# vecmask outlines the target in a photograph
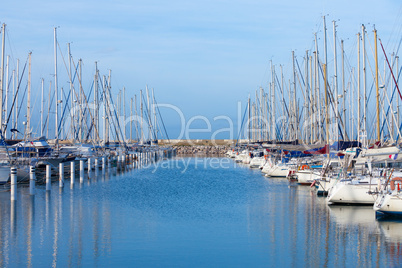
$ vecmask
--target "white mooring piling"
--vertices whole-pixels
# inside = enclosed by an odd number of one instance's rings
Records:
[[[88,161],[88,172],[90,172],[92,167],[91,164],[92,166],[91,159],[92,158],[88,158],[87,163]]]
[[[106,158],[104,155],[102,158],[102,170],[105,171],[106,165]]]
[[[83,183],[84,179],[84,160],[80,160],[80,183]]]
[[[16,201],[17,199],[17,168],[13,166],[12,168],[11,166],[11,201]]]
[[[74,184],[75,178],[75,164],[74,160],[73,160],[70,165],[70,171],[71,175],[70,173],[71,179],[70,183],[73,187]]]
[[[49,191],[51,190],[51,167],[48,163],[48,165],[46,165],[46,190]]]
[[[35,173],[35,168],[34,166],[30,166],[30,182],[29,187],[30,191],[30,195],[34,195],[35,193],[35,180],[36,182]]]
[[[64,163],[59,163],[59,186],[61,189],[64,185]]]

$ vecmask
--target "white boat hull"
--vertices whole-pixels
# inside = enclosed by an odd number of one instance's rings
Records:
[[[338,182],[328,191],[328,195],[327,199],[328,203],[349,204],[368,204],[366,205],[374,204],[376,197],[377,196],[368,194],[369,191],[374,191],[377,185],[371,184],[351,184],[342,182]]]
[[[375,202],[373,207],[376,212],[379,212],[388,215],[402,216],[402,195],[401,195],[395,191],[392,193],[390,193],[379,195],[376,201]]]
[[[320,179],[320,175],[318,172],[314,172],[314,170],[309,169],[307,170],[300,170],[296,172],[297,179],[297,183],[301,185],[310,185],[316,180]]]
[[[262,158],[258,157],[254,157],[250,162],[250,168],[258,168],[264,163],[265,159],[261,157]]]
[[[270,177],[287,177],[289,173],[289,168],[285,166],[281,166],[277,165],[271,168],[271,169],[266,171],[266,175]]]

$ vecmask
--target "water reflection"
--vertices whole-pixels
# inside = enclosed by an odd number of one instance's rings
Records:
[[[346,228],[352,226],[357,226],[360,228],[377,229],[377,223],[374,219],[375,219],[375,213],[372,206],[350,206],[332,205],[328,206],[330,213],[332,219],[340,226]]]
[[[10,228],[11,238],[13,238],[14,239],[17,233],[17,214],[16,216],[17,210],[17,201],[13,200],[15,201],[10,201]],[[2,216],[1,219],[5,219],[6,218]]]
[[[372,206],[329,206],[331,217],[335,222],[335,236],[336,242],[334,245],[334,249],[336,253],[341,253],[340,256],[348,256],[346,251],[351,244],[354,244],[357,238],[356,251],[355,256],[350,256],[357,259],[359,263],[364,266],[368,266],[372,265],[372,260],[371,255],[374,251],[377,257],[376,260],[378,265],[386,260],[381,261],[381,238],[379,234],[378,224],[375,220],[375,213]],[[346,258],[337,258],[337,264],[342,265],[346,265]]]
[[[45,267],[66,266],[70,267],[93,266],[188,266],[195,263],[205,266],[244,266],[299,267],[351,266],[370,267],[401,266],[402,221],[376,221],[372,207],[328,206],[324,198],[316,196],[315,191],[308,187],[291,184],[285,179],[263,177],[259,171],[234,166],[227,169],[196,168],[191,162],[186,173],[182,173],[182,169],[161,169],[153,173],[145,168],[127,170],[119,175],[112,175],[120,172],[116,166],[103,172],[88,172],[83,183],[76,187],[60,189],[56,183],[50,192],[38,185],[36,197],[29,196],[29,188],[19,187],[18,202],[9,202],[9,193],[0,193],[0,266]]]
[[[383,221],[378,222],[381,233],[386,237],[385,246],[385,250],[389,258],[388,265],[391,267],[402,267],[402,220],[396,220],[392,221],[387,220]]]
[[[27,206],[27,214],[26,231],[26,235],[27,243],[26,241],[27,247],[27,259],[26,266],[28,267],[32,267],[32,251],[33,243],[32,238],[34,215],[34,209],[35,205],[34,204],[35,200],[35,196],[31,195],[30,195],[28,196],[27,197],[28,201],[26,202]]]

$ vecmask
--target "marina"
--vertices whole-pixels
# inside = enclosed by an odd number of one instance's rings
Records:
[[[402,69],[399,58],[402,41],[402,5],[394,3],[373,3],[365,1],[334,3],[325,1],[319,5],[313,1],[281,3],[258,1],[247,3],[218,1],[207,3],[177,1],[96,3],[90,0],[78,4],[52,3],[45,0],[29,7],[33,12],[21,11],[9,2],[0,14],[0,267],[341,267],[402,267],[402,91],[399,80]]]

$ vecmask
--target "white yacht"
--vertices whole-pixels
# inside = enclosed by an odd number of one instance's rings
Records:
[[[243,150],[243,151],[239,153],[239,152],[236,153],[235,160],[236,163],[241,163],[243,162],[243,158],[244,159],[248,156],[248,152],[245,150]]]
[[[377,215],[382,216],[402,216],[402,177],[395,177],[391,179],[389,187],[387,186],[382,190],[375,201],[374,205],[374,209]]]
[[[330,204],[368,204],[366,205],[374,204],[377,196],[370,194],[378,190],[378,185],[381,184],[381,177],[367,175],[365,176],[351,176],[346,179],[342,179],[337,181],[328,191],[327,202]]]
[[[260,156],[256,156],[258,157],[253,157],[251,161],[250,162],[250,168],[260,168],[265,162],[265,158]]]
[[[371,193],[380,191],[379,190],[385,182],[385,178],[382,174],[386,174],[386,170],[382,169],[373,170],[373,165],[388,165],[389,160],[393,161],[397,160],[400,151],[398,147],[394,146],[389,147],[365,149],[348,148],[345,152],[344,160],[342,163],[342,171],[332,178],[337,180],[329,190],[327,199],[328,203],[368,204],[373,204],[376,200],[377,196],[372,194]],[[396,156],[392,158],[391,156]]]

